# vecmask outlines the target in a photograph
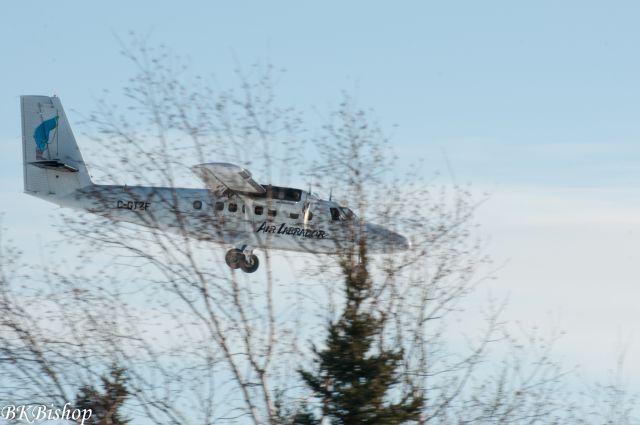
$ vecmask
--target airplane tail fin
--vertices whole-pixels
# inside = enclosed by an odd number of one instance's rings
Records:
[[[67,195],[78,189],[92,185],[91,180],[62,106],[58,97],[38,96],[21,96],[24,191],[35,196],[47,198]]]

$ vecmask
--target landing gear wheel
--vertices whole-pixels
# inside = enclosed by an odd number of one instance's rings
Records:
[[[259,261],[257,256],[253,254],[251,254],[248,261],[247,262],[246,257],[243,257],[240,262],[240,268],[246,273],[252,273],[254,272],[258,269],[259,265]]]
[[[226,253],[225,257],[225,261],[228,266],[232,269],[239,269],[244,262],[244,255],[241,250],[237,249],[231,249]]]

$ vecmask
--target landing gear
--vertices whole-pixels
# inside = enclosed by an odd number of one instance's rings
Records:
[[[240,268],[246,273],[252,273],[254,272],[258,269],[259,265],[259,261],[257,256],[253,254],[250,254],[247,260],[247,257],[243,257],[243,258],[240,264]]]
[[[241,267],[241,263],[244,259],[244,253],[239,249],[231,249],[226,253],[225,257],[225,261],[228,266],[232,269],[237,269]]]
[[[251,250],[243,250],[235,248],[228,251],[225,256],[225,261],[228,266],[232,269],[237,269],[239,268],[246,273],[253,273],[258,269],[259,265],[259,261],[257,256],[253,254]]]

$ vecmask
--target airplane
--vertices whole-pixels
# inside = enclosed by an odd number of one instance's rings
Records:
[[[258,184],[244,167],[227,163],[206,163],[193,166],[192,171],[202,179],[206,187],[202,189],[140,186],[99,185],[92,182],[59,98],[46,96],[27,95],[21,98],[24,192],[61,206],[78,209],[101,215],[115,221],[127,222],[230,246],[224,260],[230,268],[252,273],[259,268],[259,260],[253,249],[276,249],[321,254],[335,254],[366,237],[367,252],[378,253],[405,251],[411,247],[406,237],[381,226],[360,221],[353,211],[330,200],[321,199],[309,191],[288,187]]]

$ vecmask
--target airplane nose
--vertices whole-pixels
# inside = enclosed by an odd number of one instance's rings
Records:
[[[405,237],[401,235],[398,235],[398,240],[397,245],[399,250],[408,250],[412,248],[412,245],[410,241]]]
[[[389,230],[381,226],[373,224],[367,224],[367,235],[369,242],[369,247],[374,252],[391,252],[404,251],[410,249],[411,245],[408,239],[400,234]]]
[[[411,249],[411,242],[405,237],[401,235],[396,233],[394,236],[393,241],[393,245],[396,250],[405,251],[409,249]]]

